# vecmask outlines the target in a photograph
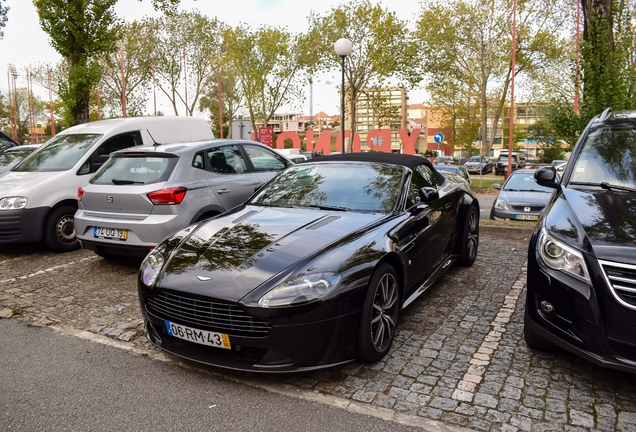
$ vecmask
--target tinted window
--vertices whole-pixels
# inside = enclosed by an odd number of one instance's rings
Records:
[[[167,181],[175,166],[179,157],[172,157],[152,155],[118,155],[109,159],[98,171],[91,179],[89,183],[98,184],[114,184],[118,185],[133,184],[148,184]]]
[[[426,184],[425,187],[430,187],[436,189],[439,187],[439,184],[436,177],[431,169],[427,166],[423,165],[419,165],[415,170],[422,176]]]
[[[287,167],[287,164],[284,158],[265,148],[259,146],[249,145],[245,145],[243,146],[251,161],[255,171],[281,171]]]
[[[315,165],[301,164],[290,168],[279,175],[253,198],[251,204],[261,204],[270,206],[329,207],[337,207],[352,211],[369,212],[388,212],[393,211],[400,197],[402,188],[404,171],[401,167],[383,164],[373,164],[355,165],[332,163],[324,163]]]
[[[192,166],[199,169],[204,169],[204,152],[200,152],[195,155],[193,159]]]
[[[113,152],[131,147],[137,146],[142,144],[142,140],[139,132],[130,132],[116,135],[108,139],[98,147],[98,155],[107,157]]]
[[[552,193],[554,189],[541,186],[534,181],[534,172],[528,172],[526,173],[513,173],[506,183],[505,183],[502,190],[509,191],[528,191],[547,192]]]
[[[31,154],[21,163],[15,169],[16,171],[27,172],[64,171],[71,169],[90,149],[101,137],[101,134],[65,134],[56,136],[43,145],[38,151]]]
[[[211,171],[220,174],[229,174],[244,173],[246,170],[246,165],[239,147],[235,145],[235,146],[216,147],[212,149],[207,150],[206,154],[209,160]]]
[[[618,129],[603,128],[592,130],[586,139],[577,160],[568,162],[574,164],[573,172],[570,180],[576,182],[592,182],[597,183],[606,182],[610,184],[619,185],[636,188],[636,131],[630,128]]]
[[[508,155],[506,154],[501,154],[498,159],[498,162],[502,162],[507,164],[508,159]],[[512,160],[513,162],[517,162],[517,155],[512,155]]]

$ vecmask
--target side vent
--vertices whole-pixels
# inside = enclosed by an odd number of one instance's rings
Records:
[[[311,230],[315,230],[320,228],[336,220],[340,219],[340,217],[338,216],[330,216],[310,226],[306,229]]]
[[[253,210],[248,212],[236,219],[231,222],[234,224],[238,223],[258,213],[258,211]]]

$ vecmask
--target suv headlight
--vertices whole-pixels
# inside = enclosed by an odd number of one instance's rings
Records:
[[[22,209],[26,207],[28,201],[27,197],[5,197],[0,199],[0,210],[5,210]]]
[[[164,259],[161,253],[157,249],[153,249],[144,259],[141,265],[140,270],[140,277],[143,284],[151,288],[155,283],[160,272],[164,264]]]
[[[497,199],[495,202],[495,208],[502,210],[509,210],[508,204],[507,204],[505,200],[501,199]]]
[[[338,285],[341,278],[339,274],[331,272],[326,272],[300,276],[277,286],[266,294],[258,301],[258,305],[264,308],[277,307],[301,304],[323,298],[334,290]]]
[[[547,233],[544,227],[539,236],[537,244],[540,258],[550,268],[561,271],[587,283],[591,283],[589,275],[582,253],[555,239]]]

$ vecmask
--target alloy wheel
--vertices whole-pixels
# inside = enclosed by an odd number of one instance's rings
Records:
[[[398,285],[394,275],[387,273],[382,276],[377,286],[373,303],[373,309],[371,321],[371,340],[375,349],[379,352],[384,351],[391,343],[395,332],[398,310]]]
[[[468,228],[467,239],[467,243],[468,253],[471,260],[476,257],[478,245],[478,215],[476,211],[472,211],[469,215]]]

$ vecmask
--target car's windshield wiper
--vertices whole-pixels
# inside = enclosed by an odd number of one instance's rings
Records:
[[[146,184],[143,182],[130,180],[116,179],[112,179],[111,182],[116,185],[122,185],[141,184]]]
[[[521,192],[521,190],[515,189],[503,189],[504,191],[508,191]]]
[[[345,207],[336,206],[322,205],[317,205],[313,204],[311,205],[300,206],[298,207],[303,207],[316,208],[322,210],[323,210],[344,211],[348,213],[349,209]]]
[[[255,202],[251,202],[250,205],[260,206],[267,207],[278,207],[291,208],[292,206],[287,204],[271,203]]]
[[[629,186],[616,185],[605,182],[599,182],[601,183],[593,182],[570,182],[570,184],[574,185],[591,186],[595,186],[600,187],[607,190],[619,190],[632,192],[636,192],[636,188],[628,187]]]

